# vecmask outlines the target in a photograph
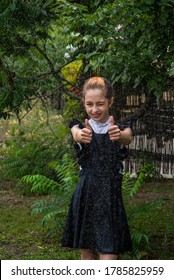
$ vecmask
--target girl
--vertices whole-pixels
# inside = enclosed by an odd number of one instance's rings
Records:
[[[85,82],[82,93],[82,100],[89,120],[85,119],[85,126],[79,121],[74,119],[70,125],[72,135],[75,141],[75,146],[80,167],[80,176],[78,184],[74,192],[69,210],[62,243],[63,246],[81,250],[81,260],[95,260],[98,252],[100,260],[117,260],[119,254],[131,250],[131,240],[124,207],[122,199],[121,185],[122,181],[122,171],[123,167],[122,162],[125,157],[125,145],[130,143],[132,139],[132,133],[128,123],[122,124],[114,124],[114,120],[113,116],[109,116],[109,110],[113,102],[113,94],[112,87],[107,79],[100,77],[92,77]]]

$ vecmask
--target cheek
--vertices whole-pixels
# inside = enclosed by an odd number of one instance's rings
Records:
[[[102,111],[106,113],[109,112],[109,106],[104,106],[106,107],[103,107]]]
[[[90,112],[90,107],[86,106],[84,106],[86,112]]]

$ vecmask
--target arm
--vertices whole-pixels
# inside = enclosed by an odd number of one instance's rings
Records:
[[[122,131],[120,131],[120,136],[119,140],[118,140],[121,144],[126,145],[130,144],[133,138],[132,134],[132,130],[130,128],[126,128]]]

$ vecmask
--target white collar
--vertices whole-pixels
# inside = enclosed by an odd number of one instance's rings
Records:
[[[93,125],[98,127],[99,128],[104,127],[109,125],[110,120],[108,117],[108,120],[104,123],[97,121],[96,121],[91,118],[90,120],[89,120],[92,125],[93,123]]]

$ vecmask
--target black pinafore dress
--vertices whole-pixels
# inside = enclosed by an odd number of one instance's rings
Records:
[[[119,254],[132,249],[130,233],[129,230],[124,205],[123,205],[121,184],[122,182],[122,174],[119,173],[122,168],[122,162],[124,158],[124,153],[119,142],[112,142],[109,138],[109,134],[98,134],[93,131],[92,140],[90,144],[82,144],[83,148],[78,152],[79,161],[78,161],[81,167],[79,181],[73,195],[69,209],[62,242],[62,246],[77,249],[89,249],[104,254]]]

